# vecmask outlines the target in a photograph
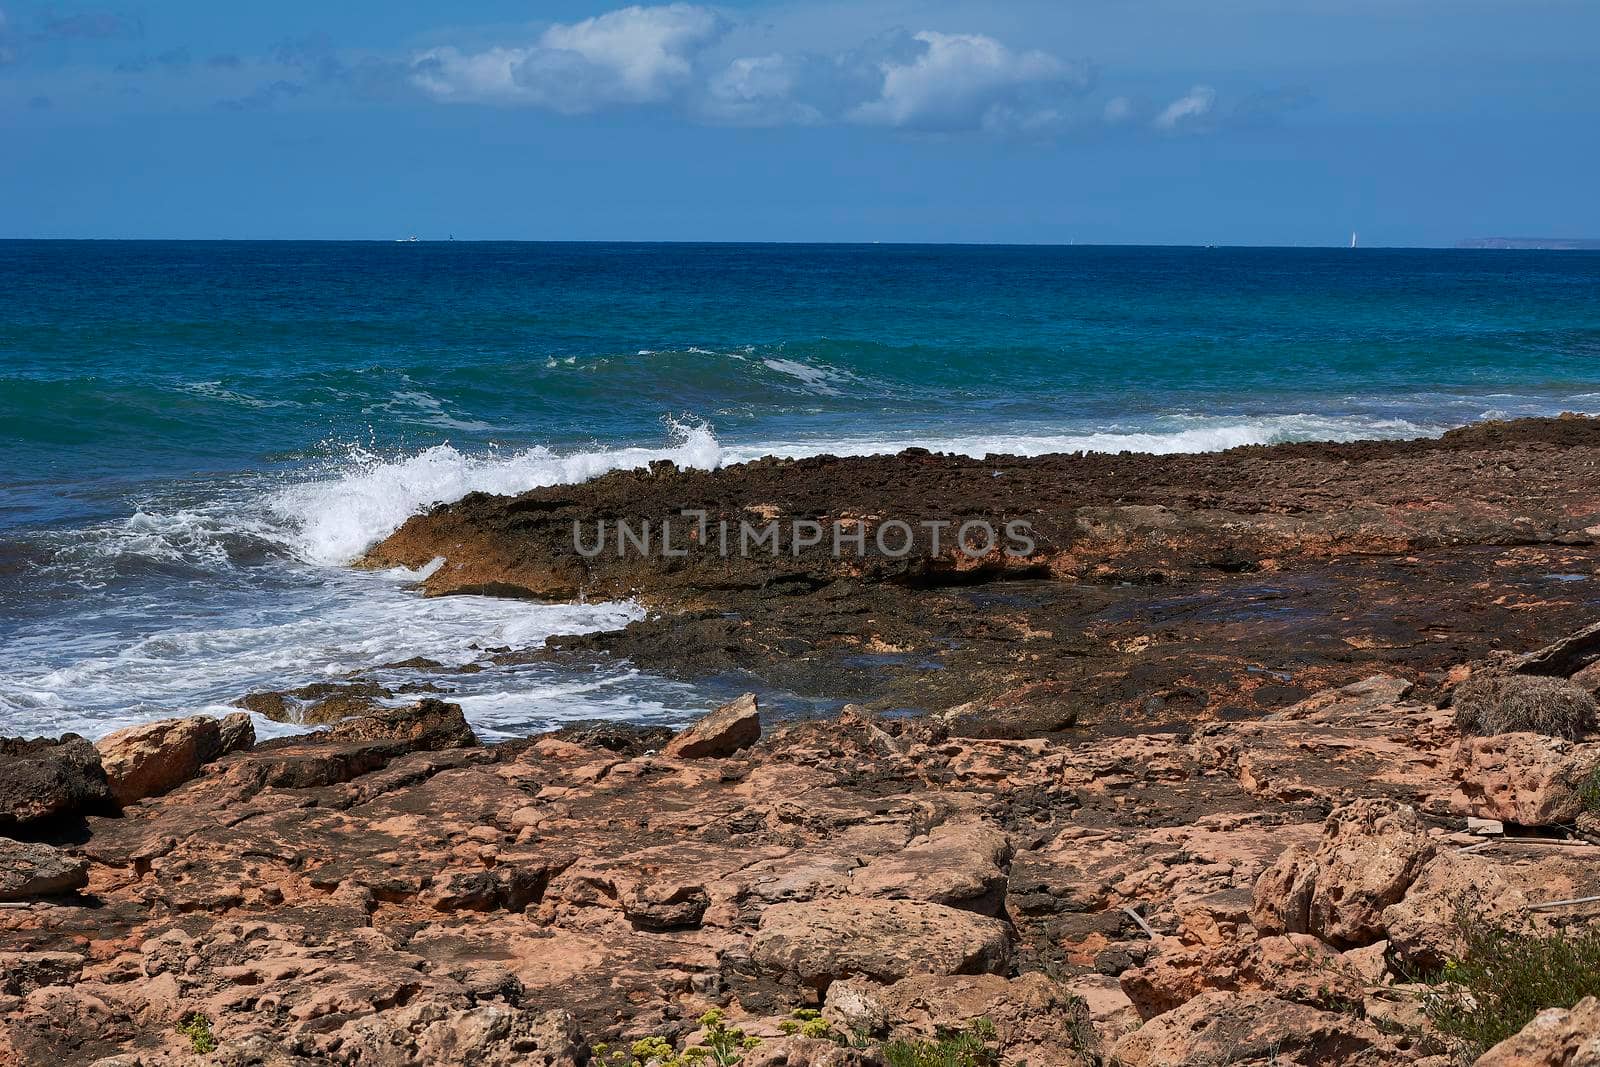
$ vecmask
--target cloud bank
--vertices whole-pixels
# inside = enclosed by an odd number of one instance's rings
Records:
[[[1062,120],[1067,104],[1090,87],[1089,67],[1039,50],[1018,50],[983,34],[952,34],[929,30],[893,34],[831,54],[774,52],[731,56],[717,48],[732,26],[708,7],[676,2],[667,6],[632,6],[575,23],[551,25],[530,45],[497,45],[470,52],[446,46],[422,51],[412,58],[410,82],[439,101],[532,106],[572,115],[621,106],[666,105],[703,121],[750,125],[806,125],[848,123],[928,133],[1045,131]]]

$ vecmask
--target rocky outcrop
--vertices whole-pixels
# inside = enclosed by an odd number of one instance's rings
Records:
[[[0,834],[16,833],[52,820],[105,809],[111,800],[98,752],[89,741],[69,733],[58,740],[44,739],[0,738]]]
[[[1002,922],[938,904],[906,900],[840,899],[773,905],[765,910],[750,950],[754,963],[772,976],[821,991],[837,980],[861,976],[888,984],[916,974],[948,975],[1003,972],[1010,962],[1010,935]]]
[[[1386,800],[1361,800],[1338,809],[1330,815],[1315,851],[1299,845],[1288,850],[1257,881],[1250,915],[1256,927],[1264,933],[1309,933],[1338,947],[1350,949],[1382,939],[1384,909],[1399,903],[1436,851],[1415,809]]]
[[[71,857],[49,845],[0,838],[0,901],[21,901],[33,898],[67,893],[84,887],[88,880],[88,864],[84,860]]]
[[[674,737],[665,745],[664,754],[676,758],[717,758],[731,756],[759,740],[761,733],[761,721],[755,695],[746,693],[736,700],[720,707]]]
[[[1157,1018],[1120,1040],[1113,1050],[1113,1061],[1126,1067],[1175,1067],[1192,1064],[1227,1064],[1233,1067],[1314,1067],[1335,1063],[1352,1067],[1376,1067],[1408,1061],[1407,1057],[1373,1026],[1351,1016],[1325,1011],[1259,993],[1208,992]]]
[[[568,1012],[580,1042],[692,1041],[698,1016],[715,1005],[766,1042],[750,1062],[831,1063],[846,1049],[777,1035],[792,1010],[820,1003],[835,1029],[871,1032],[843,1064],[873,1063],[873,1043],[993,1020],[1003,1056],[1062,1065],[1123,1049],[1149,1063],[1183,1062],[1230,1045],[1288,1050],[1279,1062],[1402,1063],[1408,1056],[1347,1011],[1385,1002],[1387,941],[1340,953],[1347,942],[1389,937],[1402,959],[1450,952],[1447,918],[1463,883],[1483,883],[1507,903],[1600,893],[1595,865],[1555,848],[1511,866],[1450,849],[1396,796],[1340,804],[1328,820],[1298,782],[1331,792],[1377,787],[1420,803],[1450,791],[1448,715],[1430,717],[1397,685],[1372,683],[1324,696],[1269,722],[1213,723],[1200,732],[1060,741],[952,738],[928,723],[849,710],[836,720],[780,725],[732,758],[674,758],[618,736],[570,733],[492,749],[471,743],[455,706],[426,703],[224,755],[176,789],[127,807],[119,818],[88,817],[86,836],[57,850],[88,884],[0,914],[2,979],[0,1045],[22,1063],[88,1062],[133,1048],[184,1050],[175,1026],[191,1012],[203,1013],[222,1054],[239,1060],[454,1063],[569,1054]],[[1270,897],[1270,885],[1306,886],[1294,908]],[[1307,931],[1273,933],[1292,913]]]
[[[1553,1008],[1541,1012],[1517,1034],[1497,1044],[1475,1062],[1474,1067],[1600,1067],[1600,1000],[1588,996],[1570,1009]]]
[[[1453,772],[1459,782],[1452,806],[1464,814],[1528,826],[1545,826],[1572,821],[1586,806],[1586,790],[1600,791],[1600,743],[1576,743],[1558,738],[1526,733],[1511,733],[1488,737],[1465,737],[1453,757]]]
[[[247,714],[237,713],[221,721],[207,716],[161,721],[115,731],[96,743],[111,794],[118,804],[123,806],[167,792],[198,774],[204,765],[232,751],[254,745],[254,729]]]

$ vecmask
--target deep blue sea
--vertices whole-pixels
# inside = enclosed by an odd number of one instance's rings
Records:
[[[766,454],[889,452],[913,444],[973,454],[1073,450],[1199,451],[1255,442],[1424,435],[1484,417],[1600,410],[1600,253],[1163,248],[413,243],[0,242],[0,734],[77,730],[93,736],[140,719],[215,709],[256,686],[287,687],[421,655],[457,664],[555,633],[616,626],[640,613],[632,604],[543,605],[476,598],[421,599],[413,575],[352,572],[345,564],[416,511],[476,489],[512,492],[666,458],[705,467]],[[439,677],[486,736],[516,734],[594,715],[676,723],[720,694],[643,675],[622,664],[592,672],[529,666]]]

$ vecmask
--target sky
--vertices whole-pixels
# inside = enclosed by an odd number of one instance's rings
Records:
[[[1592,0],[1156,0],[749,2],[639,5],[493,0],[276,0],[271,5],[167,0],[111,6],[0,0],[0,237],[209,238],[636,240],[1344,245],[1442,245],[1477,236],[1600,237],[1600,62],[1600,4]]]

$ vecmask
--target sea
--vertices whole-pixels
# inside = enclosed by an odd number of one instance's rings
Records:
[[[1600,253],[1451,250],[412,242],[0,242],[0,735],[90,735],[165,716],[225,712],[240,695],[375,671],[380,680],[435,682],[487,739],[517,736],[588,718],[680,724],[740,687],[741,679],[667,680],[615,662],[419,672],[385,667],[421,655],[455,669],[557,635],[616,628],[644,615],[634,602],[552,604],[477,597],[422,598],[415,573],[354,571],[349,563],[413,514],[478,489],[507,494],[664,460],[707,469],[765,455],[873,454],[915,446],[975,456],[1080,451],[1200,452],[1256,443],[1426,436],[1479,419],[1600,410]],[[259,719],[262,735],[299,729]]]

